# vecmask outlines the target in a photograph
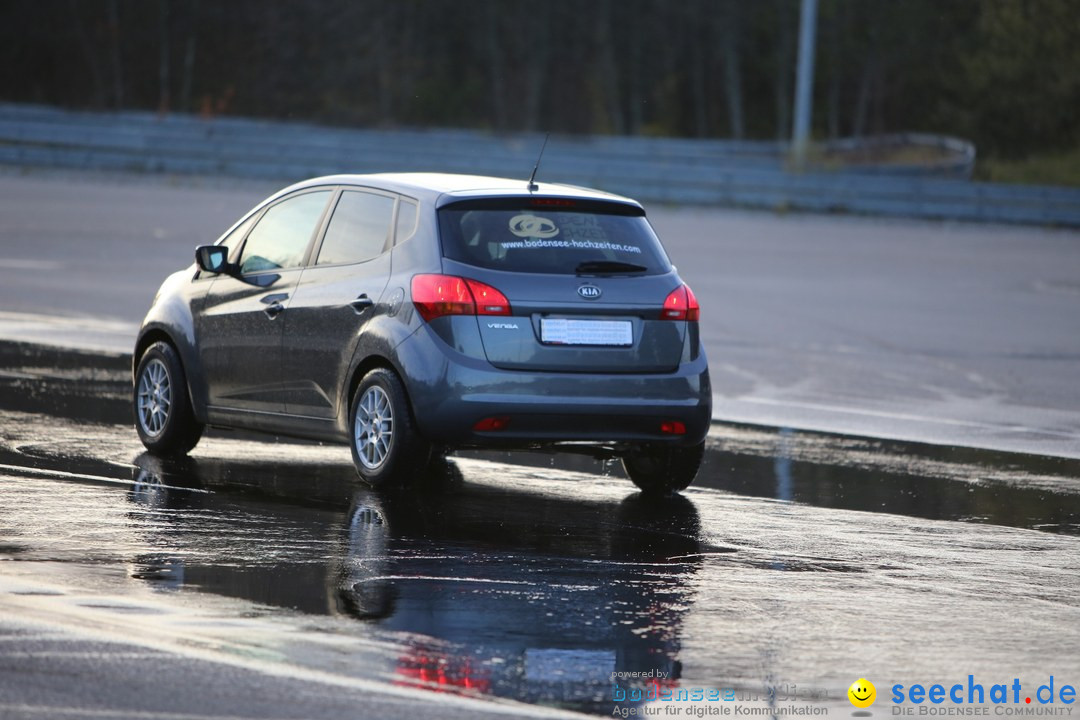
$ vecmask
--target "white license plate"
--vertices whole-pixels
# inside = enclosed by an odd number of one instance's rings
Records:
[[[541,341],[546,344],[609,346],[629,346],[633,344],[631,321],[580,320],[561,318],[541,318]]]
[[[576,684],[610,682],[612,673],[615,669],[615,652],[607,650],[591,650],[529,648],[525,649],[525,680],[541,682],[572,682]]]

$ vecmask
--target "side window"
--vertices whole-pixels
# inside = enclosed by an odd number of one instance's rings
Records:
[[[368,260],[381,254],[386,248],[394,204],[394,198],[360,191],[343,191],[328,225],[316,264],[354,263]]]
[[[247,273],[296,267],[301,263],[306,249],[331,193],[327,190],[302,194],[285,200],[267,210],[248,237],[240,258],[241,273]]]
[[[223,239],[221,240],[219,244],[229,249],[230,256],[236,250],[260,213],[253,213],[252,216],[238,226]]]
[[[413,235],[416,227],[417,213],[417,204],[409,199],[402,198],[399,203],[398,215],[396,226],[395,244],[399,244]]]

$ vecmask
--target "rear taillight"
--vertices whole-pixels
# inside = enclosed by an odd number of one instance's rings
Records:
[[[689,286],[683,284],[670,293],[664,301],[661,319],[672,320],[698,321],[700,317],[700,308],[695,296]]]
[[[439,274],[420,274],[413,277],[411,285],[412,300],[422,318],[429,322],[435,318],[447,315],[511,315],[509,300],[499,291],[488,285],[475,280]]]
[[[511,315],[509,300],[498,290],[488,285],[472,279],[465,280],[476,302],[476,315]]]

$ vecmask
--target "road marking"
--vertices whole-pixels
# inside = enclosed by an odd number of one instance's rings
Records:
[[[503,580],[447,576],[405,575],[385,575],[361,579],[360,581],[365,583],[392,580],[408,580],[410,581],[421,580],[441,582],[467,582],[489,584],[512,585],[535,585],[536,583],[525,581]]]
[[[40,344],[70,349],[90,350],[112,354],[130,354],[139,329],[139,323],[116,319],[51,315],[0,310],[0,336],[3,340]]]
[[[53,261],[29,259],[7,258],[0,258],[0,268],[6,269],[27,270],[35,270],[48,271],[60,269],[60,263]]]
[[[436,694],[424,689],[387,684],[382,681],[292,664],[286,660],[269,659],[255,655],[261,648],[219,636],[203,635],[184,625],[173,629],[160,625],[156,618],[126,615],[119,619],[111,618],[98,609],[85,606],[71,606],[66,597],[20,596],[12,595],[5,586],[13,581],[25,586],[28,580],[24,577],[13,579],[0,572],[0,614],[27,622],[46,626],[44,631],[58,627],[70,631],[75,639],[93,639],[164,652],[172,656],[230,666],[287,680],[346,689],[375,695],[385,701],[400,700],[424,704],[416,710],[421,714],[430,714],[429,710],[449,707],[479,718],[488,714],[512,715],[547,720],[557,718],[583,718],[584,714],[529,704],[493,696],[476,697],[467,695]],[[115,708],[108,710],[85,710],[73,708],[74,713],[89,717],[106,717],[145,718],[149,720],[204,720],[224,717],[176,713],[136,712],[118,712]],[[48,717],[59,717],[70,708],[0,703],[0,717],[9,709],[44,714]],[[48,589],[52,586],[39,581],[34,583],[37,589]],[[256,720],[251,718],[233,716],[237,720]]]
[[[0,377],[4,378],[25,380],[32,379],[39,379],[44,376],[27,373],[5,370],[0,370]]]
[[[927,423],[996,431],[1013,432],[1027,432],[1073,439],[1080,437],[1077,433],[1043,428],[1036,428],[1020,425],[1003,425],[925,416],[914,414],[834,406],[815,403],[767,398],[741,397],[736,401],[779,407],[792,407],[809,410],[830,412],[894,420],[904,420],[921,423]],[[724,419],[715,415],[714,419]]]
[[[101,660],[124,659],[162,659],[169,658],[168,654],[160,651],[148,652],[112,652],[99,650],[85,651],[41,650],[43,651],[14,651],[1,653],[0,657],[21,659],[34,658],[68,658]]]
[[[143,711],[116,708],[104,709],[92,709],[73,707],[42,705],[38,706],[22,704],[0,704],[0,714],[7,716],[8,711],[14,715],[37,714],[52,718],[65,716],[95,718],[114,718],[118,717],[151,720],[229,720],[257,720],[260,716],[231,716],[165,712]]]
[[[143,484],[135,481],[105,476],[77,473],[55,470],[12,465],[0,464],[0,471],[7,471],[26,475],[50,477],[65,479],[87,480],[119,485],[127,487]],[[210,490],[199,488],[191,488],[154,483],[152,487],[165,489],[186,491],[194,493],[211,494]]]

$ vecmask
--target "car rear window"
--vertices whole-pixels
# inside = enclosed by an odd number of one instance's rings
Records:
[[[670,271],[671,266],[655,234],[639,208],[620,204],[552,198],[467,200],[438,210],[443,254],[447,258],[475,266],[504,271],[558,274],[573,274],[588,266],[599,272],[631,271],[640,274],[662,274]]]

